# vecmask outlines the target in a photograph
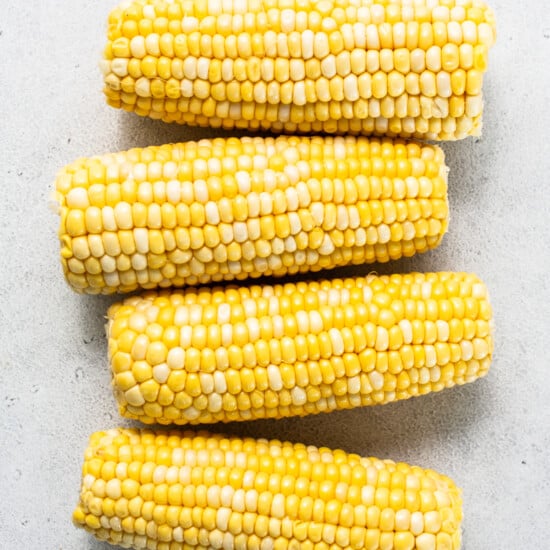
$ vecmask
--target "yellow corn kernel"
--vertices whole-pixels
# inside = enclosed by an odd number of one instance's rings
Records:
[[[137,288],[190,284],[301,272],[356,263],[386,261],[437,246],[446,230],[448,212],[444,156],[437,147],[428,145],[406,149],[405,158],[398,173],[392,158],[405,144],[387,139],[312,137],[256,138],[207,140],[139,149],[75,162],[60,173],[55,184],[61,208],[60,238],[62,259],[67,279],[77,291],[95,293],[129,292]],[[422,203],[412,199],[402,202],[404,182],[412,189],[422,189]],[[476,109],[473,99],[459,106],[455,95],[449,100],[449,110]],[[462,71],[462,83],[457,81],[459,69],[451,74],[451,85],[467,85],[466,71]],[[402,86],[401,76],[395,71],[390,76],[390,86]],[[380,101],[383,111],[395,108],[391,96]],[[340,75],[331,82],[347,86]],[[384,200],[380,201],[382,175],[384,179]],[[372,165],[372,174],[361,175],[363,165],[367,173]],[[434,108],[432,104],[423,104],[423,110]],[[327,109],[339,108],[334,100]],[[380,147],[388,152],[380,158]]]
[[[153,432],[144,430],[117,428],[93,434],[85,454],[80,500],[73,514],[74,525],[85,528],[101,539],[115,544],[127,539],[128,547],[139,548],[141,537],[155,537],[159,548],[175,548],[185,540],[186,544],[221,547],[228,536],[236,544],[257,548],[267,545],[286,549],[289,538],[299,542],[300,548],[325,548],[334,543],[342,547],[411,550],[415,548],[459,548],[462,507],[460,491],[450,479],[431,470],[334,451],[284,442],[247,439],[202,433]],[[395,485],[406,479],[408,500],[429,503],[430,510],[410,512],[403,501],[396,509],[384,507],[390,478]],[[246,464],[248,476],[235,461],[236,456]],[[126,476],[121,482],[118,475]]]
[[[493,351],[491,313],[484,285],[473,274],[445,273],[358,277],[307,283],[234,288],[152,292],[111,306],[108,316],[109,353],[115,390],[124,415],[148,423],[195,424],[265,417],[284,417],[394,401],[468,382],[486,374]],[[407,505],[401,477],[394,475],[393,489],[383,500],[393,511]],[[421,504],[429,512],[434,504],[424,499]],[[391,523],[389,516],[383,518],[384,525]]]
[[[403,103],[409,99],[400,92],[404,83],[408,93],[420,101],[433,96],[414,91],[409,76],[429,70],[441,81],[440,72],[462,70],[479,72],[469,76],[469,90],[481,90],[481,75],[487,68],[488,51],[495,41],[495,22],[493,12],[481,1],[474,5],[449,7],[448,0],[416,3],[414,9],[396,4],[371,4],[345,8],[317,2],[314,9],[284,0],[247,4],[245,13],[227,13],[215,3],[175,0],[167,6],[151,0],[130,0],[124,10],[117,8],[109,16],[108,34],[102,67],[107,101],[112,106],[170,122],[227,128],[268,129],[290,133],[320,131],[327,133],[389,133],[406,137],[437,139],[460,139],[478,131],[481,111],[474,111],[471,121],[452,115],[441,125],[436,113],[410,114],[402,108],[389,109],[389,102],[381,112],[374,100],[369,107],[358,100],[403,97]]]

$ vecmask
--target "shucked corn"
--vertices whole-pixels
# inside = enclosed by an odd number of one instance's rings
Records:
[[[462,518],[461,492],[449,478],[433,471],[390,461],[361,457],[341,451],[276,441],[245,439],[189,432],[183,434],[122,429],[93,433],[85,453],[80,501],[73,515],[74,522],[102,540],[134,549],[179,550],[195,548],[218,548],[286,550],[362,549],[369,550],[459,550],[461,541],[460,526]]]
[[[203,126],[309,132],[374,133],[394,136],[449,140],[480,134],[482,107],[482,77],[487,65],[488,52],[495,39],[494,13],[481,0],[243,0],[136,0],[122,4],[109,17],[108,41],[102,66],[108,104],[158,119]]]
[[[491,311],[484,284],[474,275],[454,273],[356,277],[342,280],[290,283],[282,285],[229,288],[199,289],[131,297],[111,307],[108,316],[109,353],[115,390],[122,415],[145,422],[192,424],[299,415],[391,402],[472,381],[488,372],[492,354]]]
[[[282,275],[374,261],[382,262],[434,248],[448,227],[447,176],[443,151],[435,146],[363,138],[281,137],[275,138],[223,138],[148,148],[78,160],[60,172],[55,185],[61,216],[61,257],[67,280],[75,289],[89,293],[128,292],[140,287],[152,288],[272,275]]]

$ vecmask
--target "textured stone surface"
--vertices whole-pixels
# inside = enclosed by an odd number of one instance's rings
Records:
[[[490,287],[497,326],[495,359],[490,376],[478,383],[407,402],[298,420],[270,421],[220,427],[228,432],[291,439],[420,464],[451,475],[465,491],[464,548],[468,550],[542,548],[547,544],[550,503],[550,406],[548,400],[550,362],[548,350],[550,286],[548,282],[550,263],[547,184],[550,165],[548,106],[550,102],[550,23],[545,1],[533,0],[527,7],[513,0],[493,0],[498,22],[498,43],[492,52],[486,86],[484,138],[445,145],[450,167],[451,228],[441,247],[427,256],[383,266],[380,272],[416,270],[475,270]],[[111,393],[102,318],[111,299],[77,296],[64,284],[58,262],[57,219],[47,206],[53,179],[59,167],[79,156],[182,139],[209,134],[183,127],[167,126],[105,107],[97,65],[110,0],[80,0],[65,4],[50,2],[3,0],[0,21],[0,112],[3,120],[0,135],[0,249],[3,255],[0,264],[0,485],[4,502],[0,508],[0,548],[99,550],[108,548],[72,526],[70,516],[77,499],[82,453],[90,432],[120,423]]]

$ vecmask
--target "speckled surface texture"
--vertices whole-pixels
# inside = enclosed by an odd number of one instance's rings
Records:
[[[429,466],[453,477],[465,492],[464,549],[472,550],[546,549],[550,530],[550,427],[548,335],[550,331],[548,271],[550,267],[549,190],[550,21],[546,1],[534,0],[525,5],[514,0],[492,0],[498,23],[498,42],[490,57],[490,68],[485,84],[486,103],[483,138],[444,145],[450,167],[451,228],[441,247],[427,255],[383,266],[381,272],[419,270],[464,270],[477,272],[490,287],[497,328],[495,360],[489,376],[480,382],[434,395],[382,407],[334,413],[300,420],[269,421],[219,427],[227,432],[290,439]],[[192,138],[209,133],[145,120],[104,106],[98,62],[110,0],[76,0],[69,3],[3,0],[0,19],[0,109],[2,124],[0,135],[0,251],[0,415],[0,549],[105,550],[109,548],[73,527],[70,517],[78,495],[82,455],[89,433],[121,423],[111,393],[102,318],[111,299],[75,295],[64,283],[58,261],[57,220],[47,205],[56,170],[79,156]]]

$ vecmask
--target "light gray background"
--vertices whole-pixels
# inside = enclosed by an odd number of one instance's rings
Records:
[[[441,248],[425,256],[381,267],[380,272],[419,270],[464,270],[477,272],[489,285],[496,318],[496,350],[492,370],[486,379],[458,389],[383,407],[341,412],[298,420],[269,421],[218,427],[232,433],[284,438],[429,466],[453,477],[464,490],[464,549],[469,550],[515,550],[548,548],[550,529],[549,268],[550,231],[548,226],[550,157],[550,20],[545,0],[533,0],[523,5],[515,0],[492,0],[498,23],[498,45],[492,50],[485,85],[486,102],[483,138],[445,145],[450,171],[451,226]],[[186,139],[208,134],[188,128],[165,125],[108,108],[104,103],[97,63],[104,40],[105,21],[113,0],[37,1],[0,0],[0,251],[0,549],[105,550],[109,548],[72,526],[71,513],[78,496],[82,455],[89,433],[121,423],[112,397],[102,320],[111,299],[79,296],[65,285],[58,260],[57,219],[47,205],[56,170],[79,156]]]

